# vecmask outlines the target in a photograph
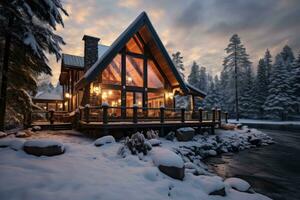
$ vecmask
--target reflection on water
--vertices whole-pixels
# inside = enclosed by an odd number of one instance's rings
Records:
[[[291,132],[281,131],[272,131],[262,130],[275,139],[276,144],[264,147],[242,151],[236,154],[228,153],[218,157],[210,158],[206,160],[210,170],[225,178],[230,177],[239,177],[249,182],[257,192],[264,194],[274,199],[285,200],[285,199],[292,200],[299,200],[300,198],[300,134]]]

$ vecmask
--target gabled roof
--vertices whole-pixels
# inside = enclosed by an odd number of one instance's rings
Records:
[[[207,94],[203,91],[187,83],[186,84],[186,85],[190,91],[189,94],[193,94],[194,95],[202,97],[200,98],[205,98]]]
[[[160,52],[157,57],[162,60],[162,61],[166,69],[166,65],[170,69],[171,73],[167,75],[168,78],[172,78],[173,82],[177,82],[182,90],[186,93],[189,91],[183,80],[179,74],[171,59],[159,37],[145,12],[142,12],[129,26],[113,43],[104,53],[97,61],[85,74],[82,79],[78,81],[75,87],[78,89],[82,87],[96,79],[100,72],[105,69],[117,54],[124,47],[131,37],[139,31],[144,31],[144,38],[142,39],[148,40],[151,46],[156,49]]]
[[[35,100],[53,100],[62,101],[63,99],[62,94],[60,94],[54,91],[49,92],[47,91],[41,91],[37,93],[33,98]]]
[[[73,55],[67,54],[63,54],[62,57],[62,61],[63,65],[61,66],[65,67],[77,69],[84,69],[84,57],[80,56]],[[98,47],[98,57],[101,57],[109,48],[110,47],[105,45],[99,44]]]

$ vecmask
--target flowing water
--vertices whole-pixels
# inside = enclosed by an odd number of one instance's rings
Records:
[[[207,159],[206,162],[209,166],[210,170],[225,178],[230,177],[239,177],[249,182],[255,191],[264,194],[273,199],[277,200],[300,200],[300,133],[287,131],[265,130],[261,130],[275,139],[275,144],[254,149],[245,150],[235,154],[230,153],[221,155],[222,156]]]

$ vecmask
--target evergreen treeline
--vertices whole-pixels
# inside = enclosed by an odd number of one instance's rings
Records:
[[[201,105],[207,109],[217,107],[228,112],[231,117],[235,117],[237,112],[236,108],[238,108],[239,117],[246,118],[269,119],[278,119],[285,120],[290,116],[299,114],[300,110],[300,54],[296,59],[292,50],[289,46],[285,46],[281,52],[273,59],[268,49],[266,50],[265,54],[259,61],[255,72],[253,69],[253,65],[238,35],[236,34],[230,38],[230,42],[225,50],[226,54],[223,64],[223,68],[219,76],[212,77],[209,73],[207,73],[205,67],[201,67],[194,61],[192,65],[190,74],[187,79],[188,83],[198,88],[207,93],[207,95]]]

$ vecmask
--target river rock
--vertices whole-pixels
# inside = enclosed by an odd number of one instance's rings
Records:
[[[115,140],[113,136],[107,135],[109,136],[104,136],[96,140],[94,143],[95,146],[102,146],[106,144],[115,143]]]
[[[172,130],[171,132],[169,132],[165,138],[168,140],[173,141],[175,137],[175,134]]]
[[[181,157],[179,156],[175,153],[167,149],[156,147],[151,151],[151,155],[153,162],[158,168],[160,171],[169,176],[175,179],[183,180],[185,174],[184,173],[185,170],[184,163]]]
[[[196,130],[190,127],[183,127],[185,128],[181,128],[177,129],[176,133],[176,137],[178,141],[189,141],[193,139],[195,131]]]
[[[249,139],[249,141],[252,145],[261,146],[262,140],[258,138],[252,137]]]
[[[56,141],[43,139],[38,139],[40,140],[29,140],[24,143],[23,149],[26,153],[31,154],[37,156],[51,156],[63,154],[65,149],[64,150],[64,145],[61,143]]]
[[[232,188],[241,192],[247,192],[250,188],[251,187],[249,183],[244,180],[243,180],[239,178],[229,178],[224,181],[224,182],[230,186]]]

